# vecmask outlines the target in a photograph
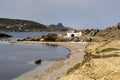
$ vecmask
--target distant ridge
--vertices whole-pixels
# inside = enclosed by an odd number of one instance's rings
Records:
[[[37,32],[42,31],[40,32],[45,31],[66,31],[70,29],[68,28],[60,25],[63,23],[61,23],[59,24],[58,22],[59,27],[57,26],[51,27],[47,27],[46,25],[36,22],[28,20],[15,19],[1,18],[0,19],[0,32]],[[63,28],[60,28],[61,27]]]
[[[57,31],[61,30],[62,31],[66,31],[70,29],[71,29],[73,28],[66,27],[61,23],[56,24],[58,25],[52,24],[48,26],[49,28],[54,30]]]

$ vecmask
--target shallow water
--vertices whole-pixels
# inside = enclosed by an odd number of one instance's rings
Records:
[[[35,60],[42,59],[43,63],[47,61],[47,62],[51,62],[56,60],[58,59],[62,59],[66,58],[69,53],[69,51],[67,49],[60,46],[53,46],[47,45],[27,44],[11,44],[6,41],[0,41],[0,80],[10,80],[21,75],[22,74],[31,70],[38,66],[39,65],[35,65],[34,62]],[[29,35],[32,34],[31,32]],[[23,37],[24,36],[20,37],[23,38]],[[43,65],[42,63],[41,65]],[[20,33],[19,34],[20,36]],[[45,67],[45,64],[44,65]]]

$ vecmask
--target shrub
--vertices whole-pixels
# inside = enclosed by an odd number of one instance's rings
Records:
[[[98,51],[98,53],[107,52],[115,51],[116,50],[120,50],[120,49],[116,48],[107,48],[105,49],[101,50],[103,51]]]
[[[81,63],[77,63],[79,64],[74,65],[74,67],[70,68],[67,72],[67,74],[69,74],[77,69],[81,66]]]

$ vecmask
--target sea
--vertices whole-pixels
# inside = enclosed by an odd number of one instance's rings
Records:
[[[13,36],[12,38],[4,39],[0,39],[0,80],[12,80],[17,77],[22,75],[22,74],[32,70],[39,66],[48,66],[48,64],[42,64],[45,62],[54,62],[54,61],[67,58],[67,57],[69,54],[69,50],[63,47],[59,46],[54,46],[38,44],[12,44],[8,42],[11,41],[16,41],[18,39],[22,39],[26,37],[38,37],[38,36],[47,34],[50,32],[5,32],[5,34],[8,34]],[[37,65],[33,62],[39,59],[43,60],[42,61],[42,63],[38,65]],[[63,32],[58,32],[59,34],[63,34]]]

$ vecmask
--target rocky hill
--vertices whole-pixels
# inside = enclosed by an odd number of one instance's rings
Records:
[[[45,25],[37,22],[26,20],[14,19],[0,18],[0,32],[4,32],[2,31],[7,32],[12,32],[25,31],[25,32],[28,31],[28,32],[31,31],[37,32],[38,31],[66,31],[70,29],[66,27],[64,27],[61,23],[59,24],[57,25],[59,26],[54,26],[50,25],[50,28],[48,25],[48,27]]]

